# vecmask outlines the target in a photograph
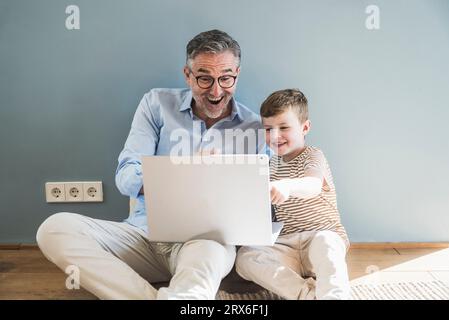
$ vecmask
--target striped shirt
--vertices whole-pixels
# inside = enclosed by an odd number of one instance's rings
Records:
[[[337,206],[336,192],[330,168],[328,163],[322,151],[315,147],[307,146],[305,150],[299,155],[290,161],[284,162],[281,156],[273,155],[270,161],[270,180],[273,181],[284,179],[289,179],[302,178],[306,176],[322,176],[324,181],[320,194],[312,198],[304,199],[291,196],[282,204],[274,206],[276,220],[285,223],[280,235],[306,231],[314,231],[329,230],[337,233],[342,237],[348,249],[349,241],[345,229],[341,223],[339,212]]]

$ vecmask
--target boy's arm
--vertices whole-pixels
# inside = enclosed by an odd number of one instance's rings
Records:
[[[325,161],[324,156],[321,151],[316,151],[314,150],[304,165],[304,176],[300,178],[284,179],[271,182],[271,198],[273,204],[280,204],[285,201],[291,196],[304,199],[312,198],[319,195],[321,193],[324,180],[324,175]]]
[[[270,182],[271,200],[273,204],[280,204],[287,200],[291,196],[305,199],[312,198],[320,194],[322,185],[323,185],[322,179],[312,176],[299,178],[291,179],[284,179]]]
[[[307,199],[308,198],[312,198],[320,194],[322,188],[323,182],[322,178],[311,176],[306,177],[291,179],[285,179],[272,182],[272,185],[279,189],[283,189],[285,188],[289,195],[294,197]]]

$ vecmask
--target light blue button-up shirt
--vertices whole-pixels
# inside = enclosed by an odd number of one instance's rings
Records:
[[[119,156],[115,179],[117,187],[122,194],[130,197],[137,198],[133,211],[125,221],[148,232],[144,196],[139,194],[143,181],[141,163],[141,156],[146,155],[193,155],[200,151],[214,148],[219,150],[223,153],[265,153],[265,142],[260,117],[243,105],[232,99],[232,111],[230,116],[219,121],[207,129],[204,121],[193,114],[191,106],[192,98],[192,93],[190,89],[153,89],[144,95],[137,109],[133,119],[130,132],[123,149]],[[253,138],[256,132],[256,139]]]

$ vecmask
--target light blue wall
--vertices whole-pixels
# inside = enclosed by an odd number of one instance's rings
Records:
[[[114,183],[116,160],[127,136],[134,111],[143,94],[153,87],[184,87],[182,72],[186,42],[199,32],[214,28],[224,29],[238,40],[243,50],[242,69],[237,98],[255,111],[270,92],[285,87],[300,87],[309,98],[312,125],[309,142],[321,148],[327,156],[334,174],[342,219],[352,241],[449,241],[449,130],[446,123],[449,113],[449,0],[353,1],[244,0],[240,1],[193,0],[123,1],[0,0],[0,242],[33,242],[37,227],[49,214],[60,211],[70,211],[104,219],[121,220],[127,215],[127,199],[119,194]],[[106,202],[99,204],[46,204],[44,194],[44,182],[51,181],[103,180]],[[81,13],[81,30],[69,31],[65,28],[65,7],[71,4],[79,5]],[[365,28],[365,7],[373,3],[380,7],[381,30],[370,31]]]

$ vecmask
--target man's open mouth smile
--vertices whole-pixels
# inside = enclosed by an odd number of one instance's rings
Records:
[[[207,99],[210,104],[216,105],[220,103],[223,99],[225,97],[220,97],[222,98],[207,98]]]

